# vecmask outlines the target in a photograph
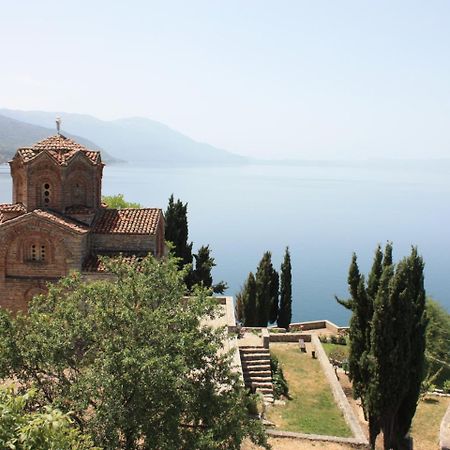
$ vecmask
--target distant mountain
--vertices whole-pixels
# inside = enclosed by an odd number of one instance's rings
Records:
[[[18,148],[32,145],[38,141],[56,133],[56,128],[52,129],[26,123],[0,114],[0,163],[6,162],[12,158]],[[93,150],[102,150],[102,157],[105,162],[112,162],[116,160],[96,144],[82,137],[67,133],[66,136]]]
[[[33,125],[49,127],[54,127],[55,117],[61,117],[63,134],[68,132],[91,139],[113,156],[132,163],[171,164],[243,164],[248,160],[243,157],[207,144],[198,142],[158,122],[144,118],[129,118],[110,121],[104,121],[88,115],[58,112],[24,111],[0,109],[0,114]]]

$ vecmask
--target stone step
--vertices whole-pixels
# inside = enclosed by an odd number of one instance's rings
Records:
[[[253,386],[255,388],[266,388],[271,390],[271,391],[273,390],[273,386],[271,382],[263,381],[249,380],[246,384]]]
[[[264,395],[268,394],[273,395],[273,390],[272,388],[262,387],[255,387],[257,391],[262,393]]]
[[[243,374],[247,376],[256,377],[263,377],[272,379],[272,374],[270,370],[243,370]]]
[[[264,353],[269,354],[269,349],[263,348],[265,347],[255,346],[240,346],[239,349],[241,352],[246,354],[254,352],[260,353]]]
[[[269,354],[259,353],[250,353],[246,354],[241,354],[241,358],[243,361],[260,360],[266,361],[270,361],[270,356]]]
[[[246,366],[251,367],[261,365],[261,366],[265,366],[270,368],[270,361],[266,360],[254,359],[256,360],[243,360],[241,359],[242,366],[244,367]]]
[[[246,377],[244,373],[244,377],[245,381],[258,382],[270,382],[270,384],[272,384],[272,380],[271,376],[262,377],[260,376],[256,376]]]
[[[271,369],[269,366],[265,365],[255,365],[251,366],[242,366],[243,372],[249,372],[253,373],[254,372],[270,372],[271,374]]]

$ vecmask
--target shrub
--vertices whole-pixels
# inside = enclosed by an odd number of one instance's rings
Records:
[[[277,357],[271,354],[271,366],[273,386],[274,394],[274,398],[277,399],[282,395],[289,398],[289,388],[286,380],[280,363],[279,362]]]
[[[445,381],[444,380],[443,387],[444,392],[450,394],[450,379],[449,379]]]

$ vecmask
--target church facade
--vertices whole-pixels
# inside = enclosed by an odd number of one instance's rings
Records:
[[[165,254],[164,231],[164,217],[161,209],[155,208],[129,209],[108,209],[101,202],[102,177],[104,165],[99,151],[92,151],[59,133],[29,147],[18,149],[10,164],[13,187],[12,204],[0,204],[0,306],[14,312],[26,311],[28,303],[34,295],[46,292],[47,283],[56,281],[74,271],[81,272],[88,280],[101,276],[103,269],[98,257],[120,255],[141,257],[150,253],[159,258]]]

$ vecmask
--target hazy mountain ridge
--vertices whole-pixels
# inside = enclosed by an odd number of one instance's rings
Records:
[[[56,128],[53,129],[24,122],[0,114],[0,163],[4,163],[10,160],[14,155],[18,148],[29,146],[51,135],[56,134]],[[95,143],[83,137],[68,133],[65,133],[66,136],[93,150],[101,151],[103,160],[107,162],[113,162],[115,159]]]
[[[87,137],[109,152],[113,157],[133,163],[188,164],[244,164],[248,159],[205,143],[200,143],[161,123],[149,119],[137,117],[105,121],[88,115],[60,112],[24,111],[4,109],[0,109],[0,114],[25,123],[41,127],[51,127],[55,122],[56,117],[62,117],[62,128],[65,133],[69,132],[81,136]]]

